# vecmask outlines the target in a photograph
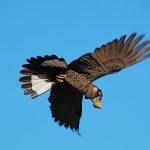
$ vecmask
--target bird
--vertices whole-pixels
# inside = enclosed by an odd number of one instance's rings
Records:
[[[94,81],[106,75],[114,74],[124,69],[144,60],[150,56],[150,45],[149,47],[150,40],[142,40],[146,36],[143,34],[137,35],[136,31],[129,36],[124,35],[119,38],[105,44],[97,48],[92,52],[83,55],[69,64],[67,64],[64,58],[60,58],[55,55],[49,55],[33,57],[27,59],[27,63],[22,65],[23,68],[20,72],[23,76],[20,77],[19,81],[22,82],[21,88],[25,89],[24,93],[25,95],[30,94],[33,99],[50,90],[50,95],[48,99],[50,105],[50,109],[53,120],[61,126],[63,126],[79,133],[79,129],[80,121],[82,114],[82,103],[83,95],[87,99],[91,100],[94,107],[101,109],[102,107],[101,101],[103,95],[102,90],[92,83]]]

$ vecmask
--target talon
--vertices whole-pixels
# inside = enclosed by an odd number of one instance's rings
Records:
[[[59,77],[62,78],[66,78],[67,75],[65,74],[60,74]]]
[[[58,79],[57,77],[57,81],[62,82],[60,83],[65,82],[61,79]]]
[[[64,78],[68,75],[62,74],[58,75],[61,77],[65,77]]]
[[[59,74],[61,75],[56,75],[56,77],[60,79],[64,79],[67,75]]]

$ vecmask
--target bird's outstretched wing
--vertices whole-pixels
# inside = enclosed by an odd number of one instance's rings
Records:
[[[51,103],[50,109],[52,113],[52,117],[54,118],[55,122],[58,122],[60,126],[65,125],[63,126],[67,128],[69,127],[73,130],[79,132],[79,124],[82,112],[82,100],[83,94],[81,93],[75,88],[70,85],[66,82],[62,82],[64,83],[56,84],[56,85],[52,87],[51,93],[49,98],[49,102]]]
[[[141,43],[140,41],[143,39],[144,35],[139,35],[141,36],[136,37],[136,33],[133,33],[130,37],[126,38],[124,34],[119,40],[117,39],[113,40],[113,41],[101,46],[100,48],[96,48],[94,52],[93,53],[89,53],[82,56],[76,60],[69,64],[69,68],[83,74],[91,81],[95,80],[105,75],[117,72],[124,68],[125,68],[141,61],[150,56],[150,45],[149,47],[150,40],[147,40]]]
[[[31,57],[30,59],[27,59],[27,64],[23,65],[23,70],[19,71],[24,76],[19,79],[22,83],[23,81],[22,88],[26,89],[23,94],[31,94],[32,98],[39,96],[45,92],[51,89],[51,93],[50,96],[49,101],[51,104],[50,108],[52,113],[52,117],[56,119],[54,120],[59,123],[60,126],[64,125],[66,128],[70,127],[71,129],[76,131],[79,132],[79,124],[82,111],[82,100],[83,94],[81,93],[76,89],[72,86],[65,82],[58,82],[57,77],[57,75],[62,74],[66,75],[65,74],[68,69],[65,61],[63,58],[59,58],[55,55],[47,56],[47,55],[43,57],[39,56],[35,58]]]

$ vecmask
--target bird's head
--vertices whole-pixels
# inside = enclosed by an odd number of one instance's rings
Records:
[[[91,99],[93,103],[93,106],[100,109],[102,108],[102,105],[100,101],[101,101],[103,95],[101,90],[94,86],[93,89],[94,97]]]

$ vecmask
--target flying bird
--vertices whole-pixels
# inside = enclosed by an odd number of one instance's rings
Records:
[[[116,73],[125,68],[135,64],[145,59],[150,56],[150,45],[149,47],[150,40],[140,41],[144,38],[144,34],[137,36],[137,33],[134,33],[127,38],[125,34],[119,39],[114,39],[113,41],[103,45],[99,48],[96,48],[92,53],[88,53],[71,62],[68,66],[64,58],[59,58],[55,55],[45,55],[44,57],[38,56],[36,58],[32,57],[29,59],[27,59],[27,64],[22,65],[23,69],[19,72],[24,75],[19,79],[23,83],[21,87],[25,89],[24,94],[30,94],[33,99],[39,96],[45,92],[51,90],[49,99],[50,105],[50,110],[55,122],[58,122],[60,126],[64,126],[66,128],[70,128],[74,131],[79,132],[79,128],[80,120],[82,112],[82,99],[84,95],[86,99],[90,99],[93,103],[93,106],[97,108],[102,108],[101,101],[103,95],[101,90],[99,88],[92,84],[93,81],[106,75]]]

